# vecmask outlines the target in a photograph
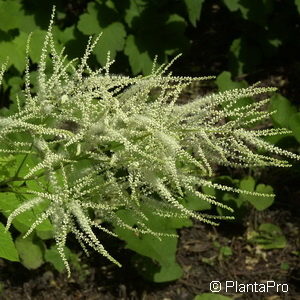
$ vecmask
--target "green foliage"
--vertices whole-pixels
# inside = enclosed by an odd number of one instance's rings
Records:
[[[4,216],[8,217],[11,213],[15,210],[25,201],[33,198],[28,197],[26,189],[20,188],[15,188],[13,192],[0,192],[0,210]],[[13,221],[13,225],[19,232],[24,233],[28,231],[30,227],[30,223],[33,223],[44,207],[40,205],[35,207],[32,211],[27,211],[22,214],[17,216]],[[37,226],[36,229],[37,234],[42,238],[45,237],[46,239],[52,237],[52,227],[49,220],[45,220],[45,221]]]
[[[101,44],[99,44],[95,47],[94,52],[97,58],[101,65],[105,65],[108,51],[110,52],[111,58],[114,59],[117,51],[123,50],[125,42],[126,32],[124,26],[121,22],[116,22],[116,15],[114,11],[103,4],[104,5],[98,5],[100,4],[90,2],[87,9],[87,13],[81,15],[78,23],[77,27],[83,34],[88,35],[93,35],[101,33]]]
[[[3,224],[1,222],[0,224],[0,257],[4,258],[11,261],[19,261],[19,258],[18,253],[15,246],[10,233],[9,232],[5,232],[5,228]]]
[[[44,257],[45,261],[51,263],[57,271],[62,272],[65,268],[64,264],[58,252],[57,251],[56,247],[52,246],[50,249],[46,249],[45,252]],[[64,251],[66,254],[67,259],[70,259],[71,252],[70,251],[66,246],[64,249]]]
[[[129,231],[121,227],[116,227],[114,231],[120,238],[126,241],[126,248],[130,249],[141,255],[151,258],[151,260],[136,256],[134,262],[138,272],[146,278],[155,282],[163,282],[175,280],[181,277],[183,273],[180,266],[178,264],[175,257],[177,246],[177,237],[157,237],[149,235],[142,236]],[[150,228],[158,232],[169,234],[176,234],[176,229],[186,226],[192,225],[192,223],[186,220],[182,220],[175,218],[167,218],[162,221],[160,217],[152,216],[149,210],[144,212],[149,221],[145,224]],[[118,211],[118,216],[129,225],[132,226],[136,224],[135,216],[124,210]]]
[[[270,111],[275,111],[277,112],[272,115],[272,119],[274,123],[277,127],[281,127],[290,128],[289,123],[290,118],[295,114],[297,110],[295,106],[292,105],[288,99],[279,94],[276,94],[271,97],[271,100]]]
[[[258,231],[253,231],[249,233],[248,240],[263,249],[281,249],[286,247],[287,243],[285,236],[282,233],[281,229],[277,226],[273,224],[269,223],[264,223],[259,226]]]
[[[271,97],[269,111],[274,111],[271,118],[273,123],[274,127],[281,128],[286,128],[291,129],[291,132],[287,132],[287,133],[281,136],[276,135],[267,137],[263,137],[266,141],[274,144],[277,143],[285,138],[294,137],[297,139],[297,133],[299,129],[297,122],[297,108],[293,105],[291,103],[288,99],[277,93]]]
[[[244,88],[248,87],[248,85],[246,81],[241,81],[237,82],[232,80],[230,72],[224,71],[216,78],[216,83],[218,87],[219,91],[223,92],[224,91],[235,89]],[[246,106],[252,103],[253,103],[253,99],[249,97],[245,97],[238,99],[231,108],[232,109],[238,109],[244,107],[248,107]],[[228,120],[234,120],[238,118],[235,116],[228,116]],[[226,109],[226,105],[222,105],[223,108]],[[251,126],[253,126],[253,123],[251,123]]]
[[[188,12],[189,20],[195,28],[197,22],[200,18],[202,6],[205,0],[184,0],[186,7]]]
[[[219,91],[224,91],[239,88],[246,88],[248,85],[246,81],[242,81],[236,82],[238,81],[233,81],[231,77],[232,77],[230,72],[226,71],[223,71],[216,79],[216,83],[218,87]]]
[[[298,112],[293,114],[292,114],[289,119],[289,126],[293,133],[293,135],[300,144],[300,113]]]
[[[253,177],[249,176],[244,178],[240,181],[240,185],[239,187],[244,190],[251,191],[255,191],[264,194],[271,194],[273,193],[273,189],[270,185],[258,184],[255,188],[255,181]],[[270,206],[271,206],[274,201],[274,197],[254,197],[251,195],[239,195],[239,199],[243,201],[247,201],[251,203],[258,211],[260,211],[264,210]]]
[[[235,39],[232,43],[230,47],[230,54],[229,65],[231,70],[233,74],[238,75],[244,74],[244,73],[253,71],[261,61],[262,59],[261,53],[257,45],[251,43],[246,39],[242,37],[242,38]]]
[[[265,210],[272,205],[274,201],[273,189],[270,185],[258,184],[256,183],[254,178],[250,176],[247,176],[239,180],[230,178],[229,176],[219,176],[214,179],[213,182],[223,184],[229,185],[236,188],[247,191],[251,193],[257,193],[262,196],[256,196],[249,194],[242,194],[236,195],[232,193],[224,191],[219,191],[212,188],[208,189],[204,189],[203,192],[210,195],[215,196],[217,200],[225,203],[234,208],[236,217],[237,220],[241,219],[248,210],[249,204],[259,211]],[[217,210],[220,215],[228,215],[228,212],[220,207],[217,207]],[[269,197],[264,197],[263,194],[268,195],[273,195],[273,196]]]
[[[299,0],[295,0],[295,4],[298,10],[298,11],[300,15],[300,1]]]
[[[33,242],[32,238],[28,238],[24,239],[20,236],[15,241],[15,245],[21,260],[22,264],[26,267],[30,269],[35,269],[41,266],[44,262],[43,257],[42,246],[41,241],[37,243]]]

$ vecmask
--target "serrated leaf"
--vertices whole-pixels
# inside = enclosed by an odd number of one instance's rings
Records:
[[[130,5],[125,11],[125,15],[124,17],[125,21],[129,27],[132,27],[133,24],[132,23],[135,18],[139,18],[143,12],[145,7],[146,6],[144,1],[142,0],[137,0],[135,1],[130,1],[129,4]]]
[[[14,65],[17,70],[21,72],[23,72],[25,68],[26,63],[25,58],[25,48],[27,37],[26,39],[25,34],[20,34],[13,40],[9,42],[8,41],[0,42],[0,61],[6,61],[7,57],[8,58],[8,62],[7,67],[8,68],[12,65]]]
[[[18,252],[21,259],[22,264],[27,268],[30,269],[36,269],[42,265],[44,261],[43,258],[42,248],[41,245],[35,244],[32,240],[28,238],[24,239],[22,237],[18,237],[15,242],[16,248]]]
[[[19,30],[28,34],[36,30],[38,26],[35,22],[35,16],[33,15],[27,15],[25,11],[21,10],[22,16],[20,16],[18,26]]]
[[[15,162],[15,164],[9,169],[10,177],[14,177],[18,172],[18,177],[23,178],[36,164],[38,159],[36,156],[23,154],[18,154],[14,156]],[[26,138],[23,135],[23,139],[18,139],[21,135],[20,136],[17,132],[14,136],[15,140],[27,142]],[[17,181],[13,183],[14,185],[18,186],[22,185],[24,181]]]
[[[93,35],[96,33],[100,34],[99,33],[103,30],[102,29],[99,24],[98,17],[98,13],[96,9],[96,5],[93,3],[89,3],[87,8],[88,12],[80,16],[77,26],[79,30],[83,33],[87,35]]]
[[[93,3],[89,3],[88,8],[88,13],[81,15],[80,19],[78,23],[78,29],[83,33],[87,35],[97,35],[102,33],[99,43],[95,46],[94,53],[96,56],[98,61],[103,65],[105,65],[107,58],[107,54],[109,50],[111,59],[115,58],[116,52],[123,50],[125,41],[126,33],[124,26],[121,22],[116,22],[114,18],[111,14],[111,9],[104,6],[100,6]],[[104,12],[109,13],[105,16]]]
[[[202,6],[205,0],[184,0],[184,2],[186,6],[190,22],[191,22],[194,27],[196,27],[196,24],[197,22],[200,18]]]
[[[174,14],[168,16],[168,19],[166,20],[160,16],[155,16],[155,20],[151,20],[151,16],[145,16],[146,20],[137,20],[134,27],[137,31],[137,35],[128,35],[126,42],[124,52],[128,57],[132,71],[135,75],[142,71],[144,75],[150,75],[154,58],[157,54],[158,60],[157,64],[159,65],[167,62],[168,55],[173,55],[179,52],[183,52],[187,49],[189,44],[187,39],[184,34],[186,26],[186,22],[181,16]]]
[[[276,94],[271,97],[270,104],[270,111],[276,110],[276,113],[272,114],[271,118],[275,124],[276,125],[282,127],[289,128],[289,122],[293,114],[295,114],[297,111],[296,107],[292,105],[290,101],[286,98],[279,94]]]
[[[3,224],[0,221],[0,257],[12,261],[19,261],[19,258],[18,253],[14,244],[10,233],[9,232],[5,232],[5,228]]]
[[[107,54],[109,50],[111,59],[114,59],[116,55],[116,52],[119,51],[123,50],[125,42],[126,32],[124,27],[122,23],[118,22],[114,22],[108,26],[104,28],[103,28],[101,37],[98,44],[96,46],[94,50],[94,52],[96,56],[98,61],[104,66],[107,60]]]
[[[54,34],[59,41],[64,45],[68,42],[75,39],[75,25],[71,25],[73,26],[68,27],[63,30],[59,29],[60,28],[56,26],[53,28]]]
[[[142,52],[138,49],[137,44],[136,37],[132,35],[129,35],[126,40],[124,51],[124,52],[128,57],[132,72],[135,75],[143,71],[144,74],[149,74],[151,71],[153,63],[153,61],[149,55],[147,51]]]
[[[11,1],[7,0],[9,1],[1,1],[0,4],[0,21],[1,19],[0,25],[0,29],[4,31],[7,31],[13,29],[18,28],[19,24],[20,17],[22,17],[22,14],[20,10],[21,8],[21,4],[17,1]]]

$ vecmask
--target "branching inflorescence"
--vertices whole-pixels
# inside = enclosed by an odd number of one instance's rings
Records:
[[[260,108],[267,100],[236,108],[232,107],[241,98],[273,92],[275,88],[255,86],[227,91],[202,97],[183,105],[177,105],[176,101],[184,89],[194,81],[211,79],[207,77],[196,78],[172,76],[167,70],[171,64],[158,67],[154,64],[152,74],[148,76],[132,78],[108,73],[111,62],[108,54],[106,66],[93,72],[86,62],[98,40],[90,39],[84,55],[80,62],[68,61],[62,50],[59,54],[55,48],[51,29],[53,16],[43,46],[38,72],[38,87],[34,95],[31,90],[28,60],[25,75],[25,104],[14,115],[0,118],[0,140],[2,153],[18,153],[39,158],[37,164],[24,176],[24,180],[37,180],[43,176],[48,183],[42,191],[28,191],[33,198],[25,202],[7,218],[7,230],[16,216],[40,203],[47,203],[46,209],[31,226],[25,237],[29,235],[40,223],[49,218],[53,226],[57,248],[70,275],[70,270],[64,251],[67,236],[71,231],[86,252],[86,244],[113,262],[120,265],[104,248],[93,231],[93,227],[115,236],[113,232],[103,227],[91,217],[90,210],[103,222],[110,222],[140,234],[151,234],[159,238],[164,234],[148,229],[144,208],[150,208],[152,213],[164,217],[191,217],[213,225],[217,219],[230,218],[204,214],[187,209],[182,201],[187,192],[222,208],[232,211],[230,207],[217,201],[215,197],[199,191],[203,185],[226,191],[269,197],[275,195],[263,194],[236,189],[211,182],[208,178],[213,176],[213,164],[236,167],[267,166],[289,166],[288,162],[253,153],[249,148],[254,146],[277,154],[296,159],[300,157],[265,142],[260,136],[288,133],[286,129],[249,130],[249,125],[270,116]],[[118,216],[117,211],[122,207],[136,217],[136,226],[130,226]],[[49,53],[51,57],[51,75],[47,73]],[[1,69],[0,79],[5,69]],[[223,122],[233,116],[233,120]]]

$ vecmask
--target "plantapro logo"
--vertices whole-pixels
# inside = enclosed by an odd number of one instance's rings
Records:
[[[272,291],[278,293],[287,293],[289,289],[288,284],[284,283],[275,283],[277,282],[270,280],[272,281],[268,281],[261,283],[253,282],[255,283],[240,283],[237,281],[225,281],[223,284],[219,281],[214,281],[210,282],[210,291],[214,293],[217,293],[221,291],[223,286],[223,292],[233,293],[267,293]]]

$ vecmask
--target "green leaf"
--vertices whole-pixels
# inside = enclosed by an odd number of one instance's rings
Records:
[[[17,196],[17,194],[10,192],[1,192],[0,195],[0,212],[6,217],[8,217],[12,211],[13,211],[22,203]],[[14,219],[12,223],[15,228],[22,233],[25,233],[30,227],[30,223],[31,225],[33,221],[34,223],[35,218],[31,211],[27,211],[20,214]]]
[[[136,18],[139,18],[142,14],[144,10],[145,6],[145,4],[143,0],[137,0],[135,1],[129,1],[129,6],[125,11],[125,15],[124,17],[125,21],[129,27],[132,27],[133,20]]]
[[[272,205],[274,201],[274,197],[263,197],[253,196],[249,195],[248,200],[258,211],[260,211],[264,210]],[[269,194],[273,193],[273,189],[270,185],[258,184],[255,191],[261,193]]]
[[[202,6],[205,0],[184,0],[184,2],[186,6],[190,22],[191,22],[194,27],[196,27],[196,24],[197,22],[200,18]]]
[[[75,39],[75,25],[71,25],[73,26],[68,27],[63,30],[60,30],[59,27],[55,26],[53,30],[55,32],[54,34],[59,41],[64,45],[68,42]]]
[[[132,35],[129,35],[126,40],[124,51],[124,53],[128,56],[130,65],[132,70],[132,73],[135,75],[143,71],[144,74],[149,74],[151,71],[153,63],[153,61],[149,55],[148,51],[140,52],[137,46],[137,44],[136,37]]]
[[[1,19],[0,25],[0,29],[4,31],[9,31],[7,30],[18,28],[19,24],[20,17],[22,17],[21,10],[20,12],[21,6],[21,4],[17,1],[2,1],[4,0],[0,1],[0,21]]]
[[[153,260],[151,263],[148,258],[147,260],[141,262],[141,258],[137,261],[138,265],[145,267],[145,272],[141,274],[147,278],[156,282],[163,282],[175,280],[181,277],[183,273],[179,265],[177,264],[175,256],[177,247],[177,238],[169,237],[161,237],[161,241],[157,238],[150,235],[142,235],[138,236],[134,233],[126,229],[115,226],[115,231],[118,237],[126,241],[126,247],[141,255],[145,256]],[[144,213],[149,219],[146,225],[150,227],[153,231],[167,233],[175,233],[174,224],[178,229],[179,221],[171,223],[168,219],[152,215],[149,211],[145,210]],[[117,214],[123,221],[132,226],[135,224],[135,217],[129,212],[121,209]],[[155,263],[158,263],[160,268],[155,267]],[[180,227],[185,226],[181,224]]]
[[[118,22],[114,22],[102,30],[103,33],[98,44],[96,46],[94,52],[96,56],[98,61],[104,66],[107,60],[107,54],[109,50],[110,54],[111,59],[115,58],[117,50],[118,51],[119,51],[123,50],[125,42],[126,32],[124,27],[122,23]]]
[[[24,193],[27,189],[19,189],[20,195],[12,192],[0,192],[0,211],[6,218],[17,208],[25,201],[33,197],[25,194],[22,195],[22,190]],[[12,223],[15,228],[22,233],[26,233],[32,224],[39,216],[45,209],[45,206],[47,206],[47,202],[35,206],[32,210],[23,212],[14,218]],[[45,220],[44,222],[38,225],[35,229],[39,237],[45,239],[52,238],[53,235],[52,230],[52,226],[49,220]]]
[[[208,202],[191,193],[192,192],[187,192],[185,197],[184,198],[185,201],[184,206],[189,209],[192,210],[207,210],[211,209],[211,204]],[[206,191],[205,193],[207,194]]]
[[[225,246],[223,247],[221,247],[220,250],[219,249],[221,255],[226,256],[231,256],[233,254],[232,251],[231,247]]]
[[[255,180],[250,176],[246,176],[240,181],[239,188],[243,190],[252,191],[254,191],[255,185]],[[240,194],[239,197],[240,198],[244,200],[248,199],[248,195],[242,194]]]
[[[10,171],[9,171],[12,166],[14,166],[15,162],[15,158],[13,155],[9,155],[5,156],[0,155],[0,182],[6,180],[10,177]]]
[[[11,235],[9,232],[5,232],[5,228],[3,224],[0,221],[0,257],[4,258],[11,261],[19,261],[18,253],[13,242]]]
[[[232,300],[232,298],[215,293],[204,293],[200,295],[198,295],[193,299],[196,300]]]
[[[247,82],[243,80],[238,82],[232,81],[231,77],[231,73],[227,71],[223,71],[216,79],[216,83],[218,87],[219,91],[232,90],[230,89],[244,88],[248,86]]]
[[[276,110],[276,114],[275,112],[271,117],[275,125],[282,127],[289,128],[289,122],[291,118],[297,111],[296,107],[292,105],[290,101],[286,98],[279,94],[276,94],[271,97],[270,104],[270,111]]]
[[[263,27],[266,23],[268,14],[272,12],[272,6],[270,2],[269,1],[253,0],[242,0],[244,1],[239,1],[239,8],[244,19],[253,21]]]
[[[56,247],[54,246],[53,245],[50,249],[46,249],[44,257],[45,261],[50,263],[54,266],[57,271],[62,272],[65,268],[65,266],[60,256]],[[67,259],[69,259],[70,251],[67,247],[64,247],[64,252],[66,256]]]
[[[34,63],[38,63],[40,61],[41,51],[40,47],[35,46],[38,45],[42,45],[44,41],[46,33],[46,31],[40,30],[34,30],[32,34],[30,44],[30,48],[29,55],[32,60]],[[55,40],[54,42],[57,49],[57,44]]]
[[[28,15],[26,11],[21,10],[22,16],[19,17],[18,22],[18,27],[21,32],[24,32],[28,34],[35,31],[39,26],[36,24],[34,15]]]
[[[234,89],[243,88],[247,87],[248,85],[246,81],[240,81],[238,82],[232,81],[230,72],[224,71],[216,78],[216,83],[218,87],[221,92],[228,90]],[[232,105],[232,109],[233,109],[245,106],[249,104],[253,103],[253,99],[252,99],[248,97],[244,97],[244,98],[239,99]],[[239,117],[231,116],[227,118],[230,120],[234,120],[238,118]],[[226,106],[226,102],[225,104],[220,104],[224,107]]]
[[[9,169],[10,177],[14,177],[17,173],[18,177],[23,178],[29,172],[31,168],[35,166],[38,161],[38,159],[36,156],[32,155],[20,154],[18,154],[14,156],[15,162],[15,164]],[[17,132],[14,136],[15,140],[22,141],[28,141],[24,137],[24,135],[22,140],[20,140],[21,136]],[[15,186],[19,186],[23,185],[24,181],[17,181],[12,183]]]
[[[229,60],[230,71],[232,72],[234,76],[238,76],[246,73],[254,71],[257,65],[261,62],[262,58],[262,53],[259,45],[255,43],[251,40],[249,40],[244,37],[238,39],[234,39],[230,47]]]
[[[154,57],[158,55],[158,60],[157,64],[159,65],[167,62],[168,55],[174,55],[179,52],[184,52],[189,47],[189,43],[185,35],[186,22],[181,16],[174,14],[168,16],[166,21],[166,16],[162,16],[159,14],[154,16],[155,21],[151,15],[143,17],[146,19],[138,19],[135,23],[134,29],[138,32],[134,35],[128,35],[125,46],[124,53],[128,56],[131,67],[133,73],[136,74],[142,71],[145,76],[151,73]]]
[[[117,18],[113,15],[112,10],[102,5],[100,6],[95,3],[89,3],[88,8],[88,13],[81,15],[80,19],[78,23],[78,28],[83,34],[89,35],[100,34],[102,31],[102,35],[99,42],[95,47],[94,52],[96,56],[98,61],[103,65],[105,65],[107,58],[107,52],[110,51],[110,55],[112,59],[115,58],[116,52],[123,50],[125,42],[126,32],[124,26],[121,22],[116,22]]]
[[[258,231],[258,232],[253,231],[253,232],[249,234],[248,240],[253,243],[257,244],[260,248],[265,249],[281,249],[286,247],[287,242],[285,237],[282,233],[281,229],[277,226],[273,224],[269,223],[264,223],[259,226]]]
[[[18,71],[23,72],[25,68],[26,61],[25,60],[25,48],[27,37],[26,39],[25,34],[20,34],[11,41],[4,41],[0,42],[0,62],[4,62],[8,57],[8,61],[7,68],[8,68],[13,65]]]
[[[254,196],[250,195],[240,194],[238,197],[244,201],[248,201],[259,211],[261,211],[267,208],[272,205],[274,201],[274,197],[270,197]],[[273,193],[273,189],[271,186],[262,184],[258,184],[255,189],[255,180],[250,176],[243,178],[240,182],[240,186],[239,188],[244,190],[251,191],[259,192],[260,193],[271,194]]]
[[[15,242],[16,247],[18,252],[21,259],[22,264],[27,268],[30,269],[36,269],[42,265],[44,261],[43,260],[42,246],[35,243],[29,238],[23,239],[22,237],[18,237]]]
[[[293,134],[297,141],[300,143],[300,112],[296,113],[295,113],[290,117],[289,122],[289,127],[293,132]]]
[[[240,6],[239,4],[239,0],[223,0],[223,1],[227,7],[231,12],[237,11],[238,10]]]
[[[295,0],[295,4],[300,15],[300,0]]]
[[[86,35],[93,35],[96,33],[101,33],[102,29],[99,24],[98,17],[98,13],[96,9],[96,4],[93,3],[89,3],[87,8],[88,12],[84,14],[80,15],[80,17],[77,26],[80,31]]]

